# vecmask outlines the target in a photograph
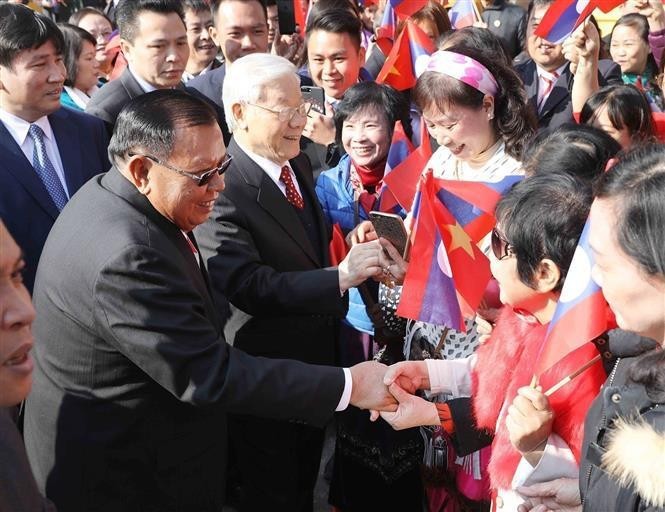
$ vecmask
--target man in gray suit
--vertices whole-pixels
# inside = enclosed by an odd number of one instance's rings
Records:
[[[207,219],[224,184],[222,174],[230,163],[212,107],[182,91],[154,91],[132,100],[120,114],[108,152],[117,166],[88,182],[62,212],[49,236],[40,262],[34,298],[37,314],[34,330],[36,342],[34,387],[25,407],[25,446],[40,490],[61,509],[68,512],[110,511],[137,512],[218,512],[223,504],[226,451],[226,412],[250,414],[321,425],[349,403],[366,408],[394,408],[394,401],[381,382],[385,367],[371,362],[345,370],[290,361],[254,358],[227,345],[192,230]]]

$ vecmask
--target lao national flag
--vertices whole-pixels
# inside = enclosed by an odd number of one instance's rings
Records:
[[[625,1],[626,0],[555,0],[548,9],[535,32],[536,35],[552,43],[560,43],[564,40],[598,8],[607,13]]]
[[[388,153],[384,175],[384,185],[381,190],[379,210],[385,212],[393,212],[398,205],[398,201],[389,189],[385,184],[385,179],[393,169],[397,168],[414,150],[412,143],[406,135],[400,120],[396,121],[391,143]]]
[[[397,19],[396,15],[390,2],[386,3],[382,19],[380,24],[376,31],[376,43],[382,51],[384,55],[388,55],[392,49],[395,38]]]
[[[594,264],[588,241],[589,221],[587,220],[572,261],[552,320],[547,331],[546,340],[536,363],[535,374],[539,375],[552,367],[566,356],[615,326],[614,318],[600,288],[591,278],[591,270]],[[578,367],[587,361],[581,360]]]
[[[376,83],[384,83],[398,90],[402,91],[414,87],[416,83],[416,69],[420,67],[422,62],[426,62],[429,56],[434,50],[434,45],[427,35],[410,20],[407,21],[405,26],[387,57],[384,65],[376,79]]]
[[[427,4],[428,0],[389,0],[390,5],[394,10],[398,17],[403,19],[411,16],[415,13],[421,9]]]
[[[401,316],[439,325],[445,325],[460,331],[465,330],[464,317],[474,315],[490,277],[489,262],[458,221],[439,199],[440,183],[428,172],[421,183],[421,189],[414,202],[415,233],[409,269],[406,275],[397,312]]]
[[[413,206],[419,180],[424,169],[432,154],[432,151],[427,131],[424,125],[424,121],[421,121],[421,145],[409,155],[399,165],[392,167],[390,172],[384,175],[384,184],[389,190],[399,204],[407,211],[411,211]]]
[[[496,205],[501,198],[510,188],[523,179],[522,175],[509,175],[497,182],[480,182],[453,180],[439,180],[442,189],[437,194],[440,200],[456,218],[475,243],[479,243],[492,229],[496,222],[494,212]]]
[[[460,29],[468,26],[472,26],[475,20],[474,8],[471,2],[474,0],[457,0],[448,13],[451,23],[454,29]]]

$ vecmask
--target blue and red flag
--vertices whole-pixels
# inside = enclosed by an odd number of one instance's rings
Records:
[[[491,275],[488,260],[441,199],[441,181],[436,179],[428,171],[421,180],[420,189],[416,194],[413,211],[415,226],[409,269],[406,275],[397,312],[401,316],[439,325],[445,325],[460,331],[465,329],[464,318],[475,314]]]
[[[587,220],[572,261],[552,320],[549,325],[545,342],[536,363],[535,374],[539,375],[555,365],[566,356],[576,351],[597,337],[615,326],[614,317],[599,287],[591,278],[591,270],[594,263],[588,240],[589,221]],[[582,356],[579,362],[579,368],[586,362]]]
[[[580,25],[591,15],[593,11],[597,8],[607,13],[625,1],[626,0],[555,0],[547,10],[534,34],[552,43],[560,43],[564,40]]]
[[[384,65],[376,79],[376,83],[384,83],[398,90],[402,91],[414,87],[417,79],[416,72],[418,62],[426,61],[434,50],[434,45],[429,37],[411,20],[407,20],[404,28],[387,57]]]
[[[389,3],[399,18],[408,18],[421,9],[428,3],[428,0],[389,0],[388,4]]]
[[[424,169],[432,154],[428,133],[421,118],[421,145],[409,155],[398,165],[392,168],[390,173],[384,175],[384,184],[389,190],[399,204],[407,211],[411,211],[417,190],[418,183]]]
[[[392,137],[391,145],[388,152],[384,175],[384,179],[407,158],[415,150],[405,132],[402,124],[400,120],[396,121]],[[387,186],[383,186],[380,196],[380,203],[379,210],[385,212],[393,212],[399,203]]]
[[[387,1],[381,22],[378,28],[376,28],[376,43],[379,47],[384,55],[388,55],[391,52],[395,38],[397,23],[397,17],[391,4]]]
[[[457,0],[448,13],[452,27],[457,30],[465,27],[472,26],[476,18],[474,6],[472,4],[473,0]]]
[[[496,222],[494,212],[496,205],[500,199],[511,187],[524,178],[520,175],[509,175],[497,182],[466,181],[454,180],[438,180],[442,189],[438,193],[438,197],[459,222],[460,224],[475,243],[479,243],[492,229]]]

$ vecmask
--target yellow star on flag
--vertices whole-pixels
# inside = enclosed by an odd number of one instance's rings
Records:
[[[395,75],[400,76],[401,74],[398,69],[397,69],[394,65],[389,72],[388,75],[394,74]]]
[[[451,244],[449,250],[451,252],[456,249],[461,248],[470,256],[474,259],[474,254],[471,240],[469,236],[460,225],[457,221],[455,224],[447,224],[443,226],[451,235]]]

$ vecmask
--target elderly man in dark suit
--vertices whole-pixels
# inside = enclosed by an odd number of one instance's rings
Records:
[[[571,92],[574,76],[571,63],[565,59],[562,44],[554,44],[537,37],[534,33],[548,8],[554,0],[535,0],[529,7],[527,30],[527,51],[530,58],[514,67],[525,85],[528,99],[537,116],[540,128],[555,128],[563,123],[574,122],[572,107]],[[600,60],[598,66],[598,80],[599,86],[622,83],[620,66],[610,60]]]
[[[93,117],[60,107],[60,95],[67,72],[62,61],[63,37],[54,22],[22,5],[3,3],[0,7],[0,127],[0,215],[26,255],[25,284],[32,291],[38,261],[48,233],[64,205],[87,180],[109,168],[106,150],[108,141],[103,123]]]
[[[222,174],[230,163],[212,107],[182,91],[153,91],[131,101],[120,114],[108,152],[117,166],[88,182],[62,212],[54,226],[41,257],[34,296],[37,318],[35,325],[35,372],[33,388],[25,407],[25,443],[39,489],[62,510],[69,512],[109,511],[140,512],[218,512],[223,505],[226,450],[226,412],[251,414],[322,425],[331,418],[333,411],[349,403],[384,408],[394,404],[381,381],[385,368],[375,363],[346,369],[307,365],[301,362],[254,358],[225,344],[221,320],[208,288],[209,282],[191,231],[207,219],[224,184]]]
[[[226,176],[227,187],[217,199],[212,217],[196,231],[222,313],[226,312],[225,301],[230,302],[230,316],[225,328],[226,337],[236,347],[251,354],[274,358],[283,357],[311,363],[330,364],[334,361],[337,322],[345,316],[347,308],[346,290],[362,282],[378,270],[374,260],[378,241],[354,247],[338,268],[331,266],[328,250],[331,230],[325,221],[314,191],[311,165],[299,148],[299,139],[306,122],[308,106],[302,102],[295,66],[281,57],[257,53],[241,58],[229,69],[223,91],[226,116],[234,135],[228,151],[234,159]],[[323,429],[282,421],[234,416],[231,423],[231,433],[245,489],[241,510],[312,511],[312,493],[317,475],[323,439]]]

